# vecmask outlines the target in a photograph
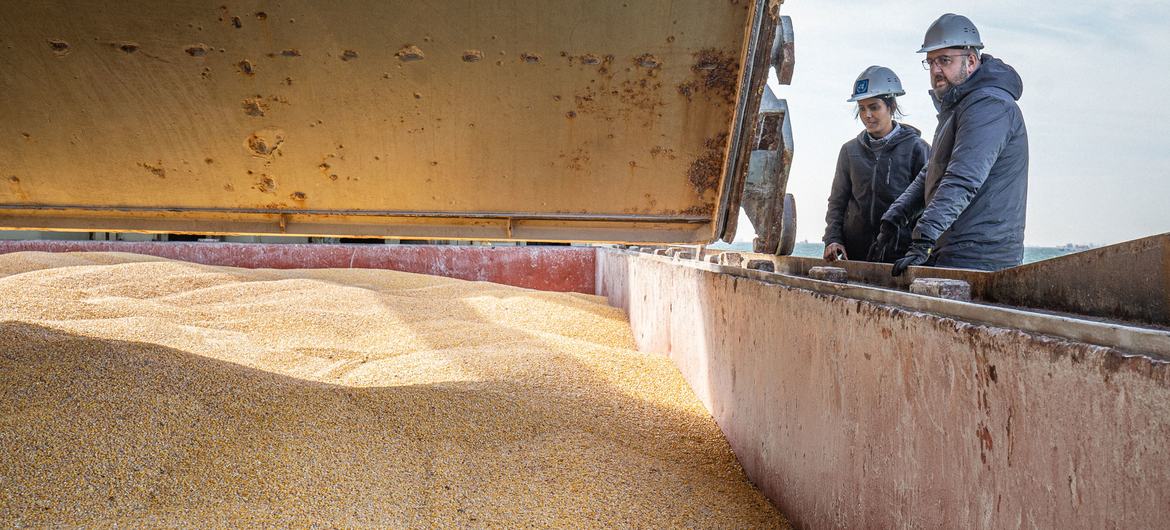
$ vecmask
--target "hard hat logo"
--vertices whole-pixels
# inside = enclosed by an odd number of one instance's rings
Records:
[[[951,13],[947,13],[938,18],[928,29],[924,38],[923,44],[918,53],[926,53],[940,49],[956,47],[968,47],[978,49],[984,48],[978,29],[971,20],[964,16]]]
[[[859,75],[853,86],[852,97],[847,101],[854,102],[865,99],[882,96],[900,96],[905,94],[898,76],[888,68],[874,65],[868,68]]]

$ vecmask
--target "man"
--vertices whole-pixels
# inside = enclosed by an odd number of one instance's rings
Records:
[[[923,67],[930,70],[933,88],[931,95],[938,111],[938,123],[928,164],[884,215],[874,253],[886,253],[899,227],[908,225],[918,212],[922,214],[911,233],[913,241],[905,256],[895,262],[892,275],[899,276],[910,266],[927,265],[988,270],[997,270],[1022,264],[1027,187],[1028,143],[1024,120],[1016,101],[1022,96],[1022,80],[1011,66],[980,51],[984,46],[975,25],[964,16],[947,13],[930,25],[919,53],[928,53]]]

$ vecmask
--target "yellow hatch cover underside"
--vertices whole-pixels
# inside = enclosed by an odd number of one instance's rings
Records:
[[[0,30],[0,229],[139,231],[497,239],[697,242],[712,240],[722,204],[729,135],[734,134],[751,28],[765,18],[748,1],[496,2],[443,2],[196,2],[6,2]]]

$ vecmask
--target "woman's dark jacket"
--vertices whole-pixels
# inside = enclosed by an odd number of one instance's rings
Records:
[[[875,140],[864,130],[855,138],[842,146],[828,203],[824,244],[842,243],[850,260],[865,260],[870,247],[878,234],[883,214],[911,183],[925,165],[929,154],[929,145],[922,139],[920,130],[905,124],[896,124],[896,129],[886,140]],[[887,252],[886,257],[890,262],[903,255],[911,242],[910,232],[915,222],[903,224],[893,243],[892,252]]]

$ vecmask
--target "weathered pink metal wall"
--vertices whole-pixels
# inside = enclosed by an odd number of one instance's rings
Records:
[[[128,252],[198,263],[248,268],[360,268],[385,269],[442,276],[477,281],[486,281],[547,291],[595,293],[595,249],[590,247],[529,246],[525,247],[486,247],[422,245],[261,244],[243,243],[145,242],[61,241],[0,241],[0,253],[24,251],[57,252]]]
[[[808,528],[1165,528],[1170,507],[1170,365],[1108,348],[982,325],[680,265],[664,258],[600,250],[598,258],[598,288],[613,304],[627,309],[639,348],[670,356],[711,411],[748,474],[796,526]]]

